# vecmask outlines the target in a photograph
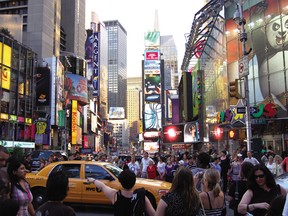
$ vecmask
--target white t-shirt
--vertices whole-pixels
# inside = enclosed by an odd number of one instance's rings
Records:
[[[164,162],[160,162],[160,160],[157,165],[157,169],[159,173],[164,173],[165,172],[165,168],[166,164]]]
[[[269,161],[268,163],[267,161],[266,166],[270,171],[272,174],[275,174],[276,168],[276,164],[275,163],[269,164]]]
[[[128,165],[129,169],[135,173],[135,175],[137,175],[139,170],[140,170],[140,167],[137,161],[135,161],[135,163],[130,162]]]
[[[144,156],[141,160],[142,168],[142,172],[146,173],[147,172],[147,168],[149,165],[149,161],[153,159],[149,158],[148,156],[145,160]]]
[[[259,162],[256,158],[252,157],[251,158],[251,159],[247,157],[247,158],[244,159],[244,162],[249,162],[253,164],[254,166],[258,164],[259,164]]]

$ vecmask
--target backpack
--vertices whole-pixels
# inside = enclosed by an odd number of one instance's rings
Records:
[[[135,189],[133,194],[132,201],[131,199],[133,208],[132,211],[132,216],[141,216],[145,215],[145,198],[146,190],[143,188],[137,188],[139,189]]]

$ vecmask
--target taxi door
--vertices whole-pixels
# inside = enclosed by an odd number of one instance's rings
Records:
[[[61,164],[61,168],[65,175],[67,175],[69,179],[69,188],[67,197],[65,198],[65,202],[73,202],[80,203],[81,201],[81,185],[83,181],[80,177],[80,170],[81,164],[76,164],[70,163],[68,164]]]
[[[86,164],[85,167],[85,180],[89,177],[99,180],[103,182],[110,187],[114,188],[117,190],[121,189],[120,188],[120,184],[118,180],[115,176],[113,176],[102,167],[98,165],[92,164]],[[101,191],[97,188],[96,187],[94,183],[88,183],[87,180],[82,185],[82,203],[87,203],[92,204],[90,203],[99,204],[111,204],[111,201],[107,199],[103,192]]]

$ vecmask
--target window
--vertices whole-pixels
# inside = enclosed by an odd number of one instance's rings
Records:
[[[63,171],[64,174],[68,176],[68,178],[80,178],[80,164],[61,164],[57,166],[52,170],[51,174],[52,173],[54,173],[59,171]]]
[[[85,178],[87,178],[91,177],[95,179],[100,180],[106,179],[107,180],[111,179],[112,176],[104,169],[102,167],[95,165],[90,165],[90,164],[85,166]]]

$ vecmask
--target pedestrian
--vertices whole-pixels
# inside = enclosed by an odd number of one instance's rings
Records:
[[[7,172],[6,172],[3,170],[1,170],[0,173],[0,209],[1,215],[10,216],[16,216],[18,212],[19,208],[19,205],[17,201],[12,199],[9,197],[11,189],[10,187],[10,183],[7,177]]]
[[[191,170],[187,167],[179,167],[176,172],[173,180],[172,185],[168,193],[162,196],[158,204],[156,211],[156,216],[189,216],[198,215],[200,207],[200,200],[196,189],[194,183],[193,176]]]
[[[39,171],[45,167],[47,163],[44,157],[43,156],[40,160],[40,167],[36,170]]]
[[[157,168],[157,166],[155,165],[153,160],[151,159],[149,162],[149,164],[147,168],[147,175],[148,179],[156,179],[157,177],[157,171],[158,173]]]
[[[35,214],[35,216],[67,216],[76,216],[76,214],[72,207],[63,204],[63,201],[67,195],[68,191],[68,187],[69,181],[68,177],[61,171],[58,172],[52,173],[50,174],[46,183],[46,198],[48,201],[41,205],[37,210]]]
[[[143,215],[145,211],[145,213],[149,216],[155,215],[155,210],[149,200],[145,194],[145,189],[143,188],[138,189],[134,190],[132,189],[134,186],[136,181],[136,177],[135,173],[128,169],[121,172],[118,179],[121,184],[122,189],[117,191],[116,189],[111,188],[100,181],[93,178],[88,178],[88,182],[93,183],[96,185],[112,203],[114,208],[114,215],[117,216]]]
[[[5,167],[7,163],[7,161],[10,155],[6,147],[5,147],[1,145],[0,146],[0,168]]]
[[[210,161],[210,167],[216,169],[219,173],[220,175],[221,173],[220,158],[221,157],[217,157],[217,156],[213,158],[212,161],[211,163]]]
[[[243,196],[238,206],[238,212],[242,214],[251,213],[255,216],[262,216],[266,214],[270,206],[272,200],[279,195],[286,195],[286,190],[281,186],[276,184],[275,180],[272,174],[265,165],[259,164],[254,166],[248,179],[248,189]]]
[[[247,156],[244,160],[244,162],[249,162],[253,164],[254,165],[260,164],[259,163],[259,162],[256,158],[252,157],[252,151],[247,151]]]
[[[222,150],[221,153],[220,159],[221,173],[222,185],[222,189],[224,193],[225,194],[227,190],[228,180],[228,171],[231,167],[230,166],[230,159],[228,155],[227,156],[227,152],[226,150]]]
[[[32,204],[33,197],[28,183],[25,178],[27,171],[23,163],[19,161],[19,160],[15,158],[11,158],[9,161],[7,171],[11,185],[11,198],[17,201],[18,202],[20,207],[17,216],[27,216],[29,215],[34,216],[35,212],[34,208]]]
[[[165,169],[166,163],[164,162],[165,158],[164,156],[159,156],[159,160],[157,164],[157,170],[159,175],[159,179],[161,180],[165,180]]]
[[[229,208],[233,210],[234,212],[234,216],[245,216],[242,214],[238,213],[237,209],[240,201],[247,190],[247,184],[248,178],[250,174],[253,167],[253,164],[252,164],[248,162],[243,162],[241,165],[240,179],[232,182],[232,183],[229,188],[228,196],[226,196],[226,198],[229,202]]]
[[[173,176],[175,169],[174,171],[174,167],[171,160],[171,157],[168,157],[167,160],[165,167],[165,181],[170,182],[172,182],[174,176]]]
[[[140,167],[141,173],[141,177],[143,178],[147,178],[147,168],[149,164],[149,161],[152,160],[149,156],[148,158],[148,152],[144,151],[143,154],[143,158],[142,156]]]
[[[210,169],[210,156],[209,154],[205,152],[202,152],[197,155],[196,162],[196,168],[192,168],[192,170],[193,176],[197,175],[199,179],[200,180],[195,183],[197,191],[201,191],[201,181],[204,173],[209,167]]]
[[[232,181],[236,181],[240,179],[240,171],[241,167],[240,156],[238,155],[237,154],[234,158],[233,162],[232,162],[230,167],[231,167],[229,171],[228,172],[228,173],[230,176],[232,180]]]
[[[202,204],[202,208],[200,208],[200,216],[205,215],[222,216],[226,215],[225,197],[220,185],[220,175],[218,171],[212,168],[205,170],[203,177],[201,181],[202,185],[202,190],[199,195]],[[194,178],[195,181],[199,181],[198,175],[197,174]]]
[[[275,173],[276,169],[276,164],[274,163],[274,159],[272,155],[271,154],[268,158],[268,162],[265,164],[266,166],[273,175],[274,177],[276,175],[276,171]]]
[[[31,172],[32,167],[30,166],[32,166],[31,162],[32,164],[31,159],[31,154],[29,153],[27,154],[26,154],[25,158],[23,162],[23,163],[25,167],[28,172]]]
[[[286,153],[286,157],[284,159],[281,164],[282,170],[285,172],[283,173],[288,172],[288,153]]]
[[[280,155],[275,155],[274,159],[275,165],[275,175],[276,177],[284,173],[284,172],[281,165],[282,161],[282,159]]]
[[[128,165],[129,169],[134,172],[136,176],[139,176],[140,172],[140,167],[138,161],[136,161],[135,156],[136,155],[132,155],[131,158],[131,160]]]

